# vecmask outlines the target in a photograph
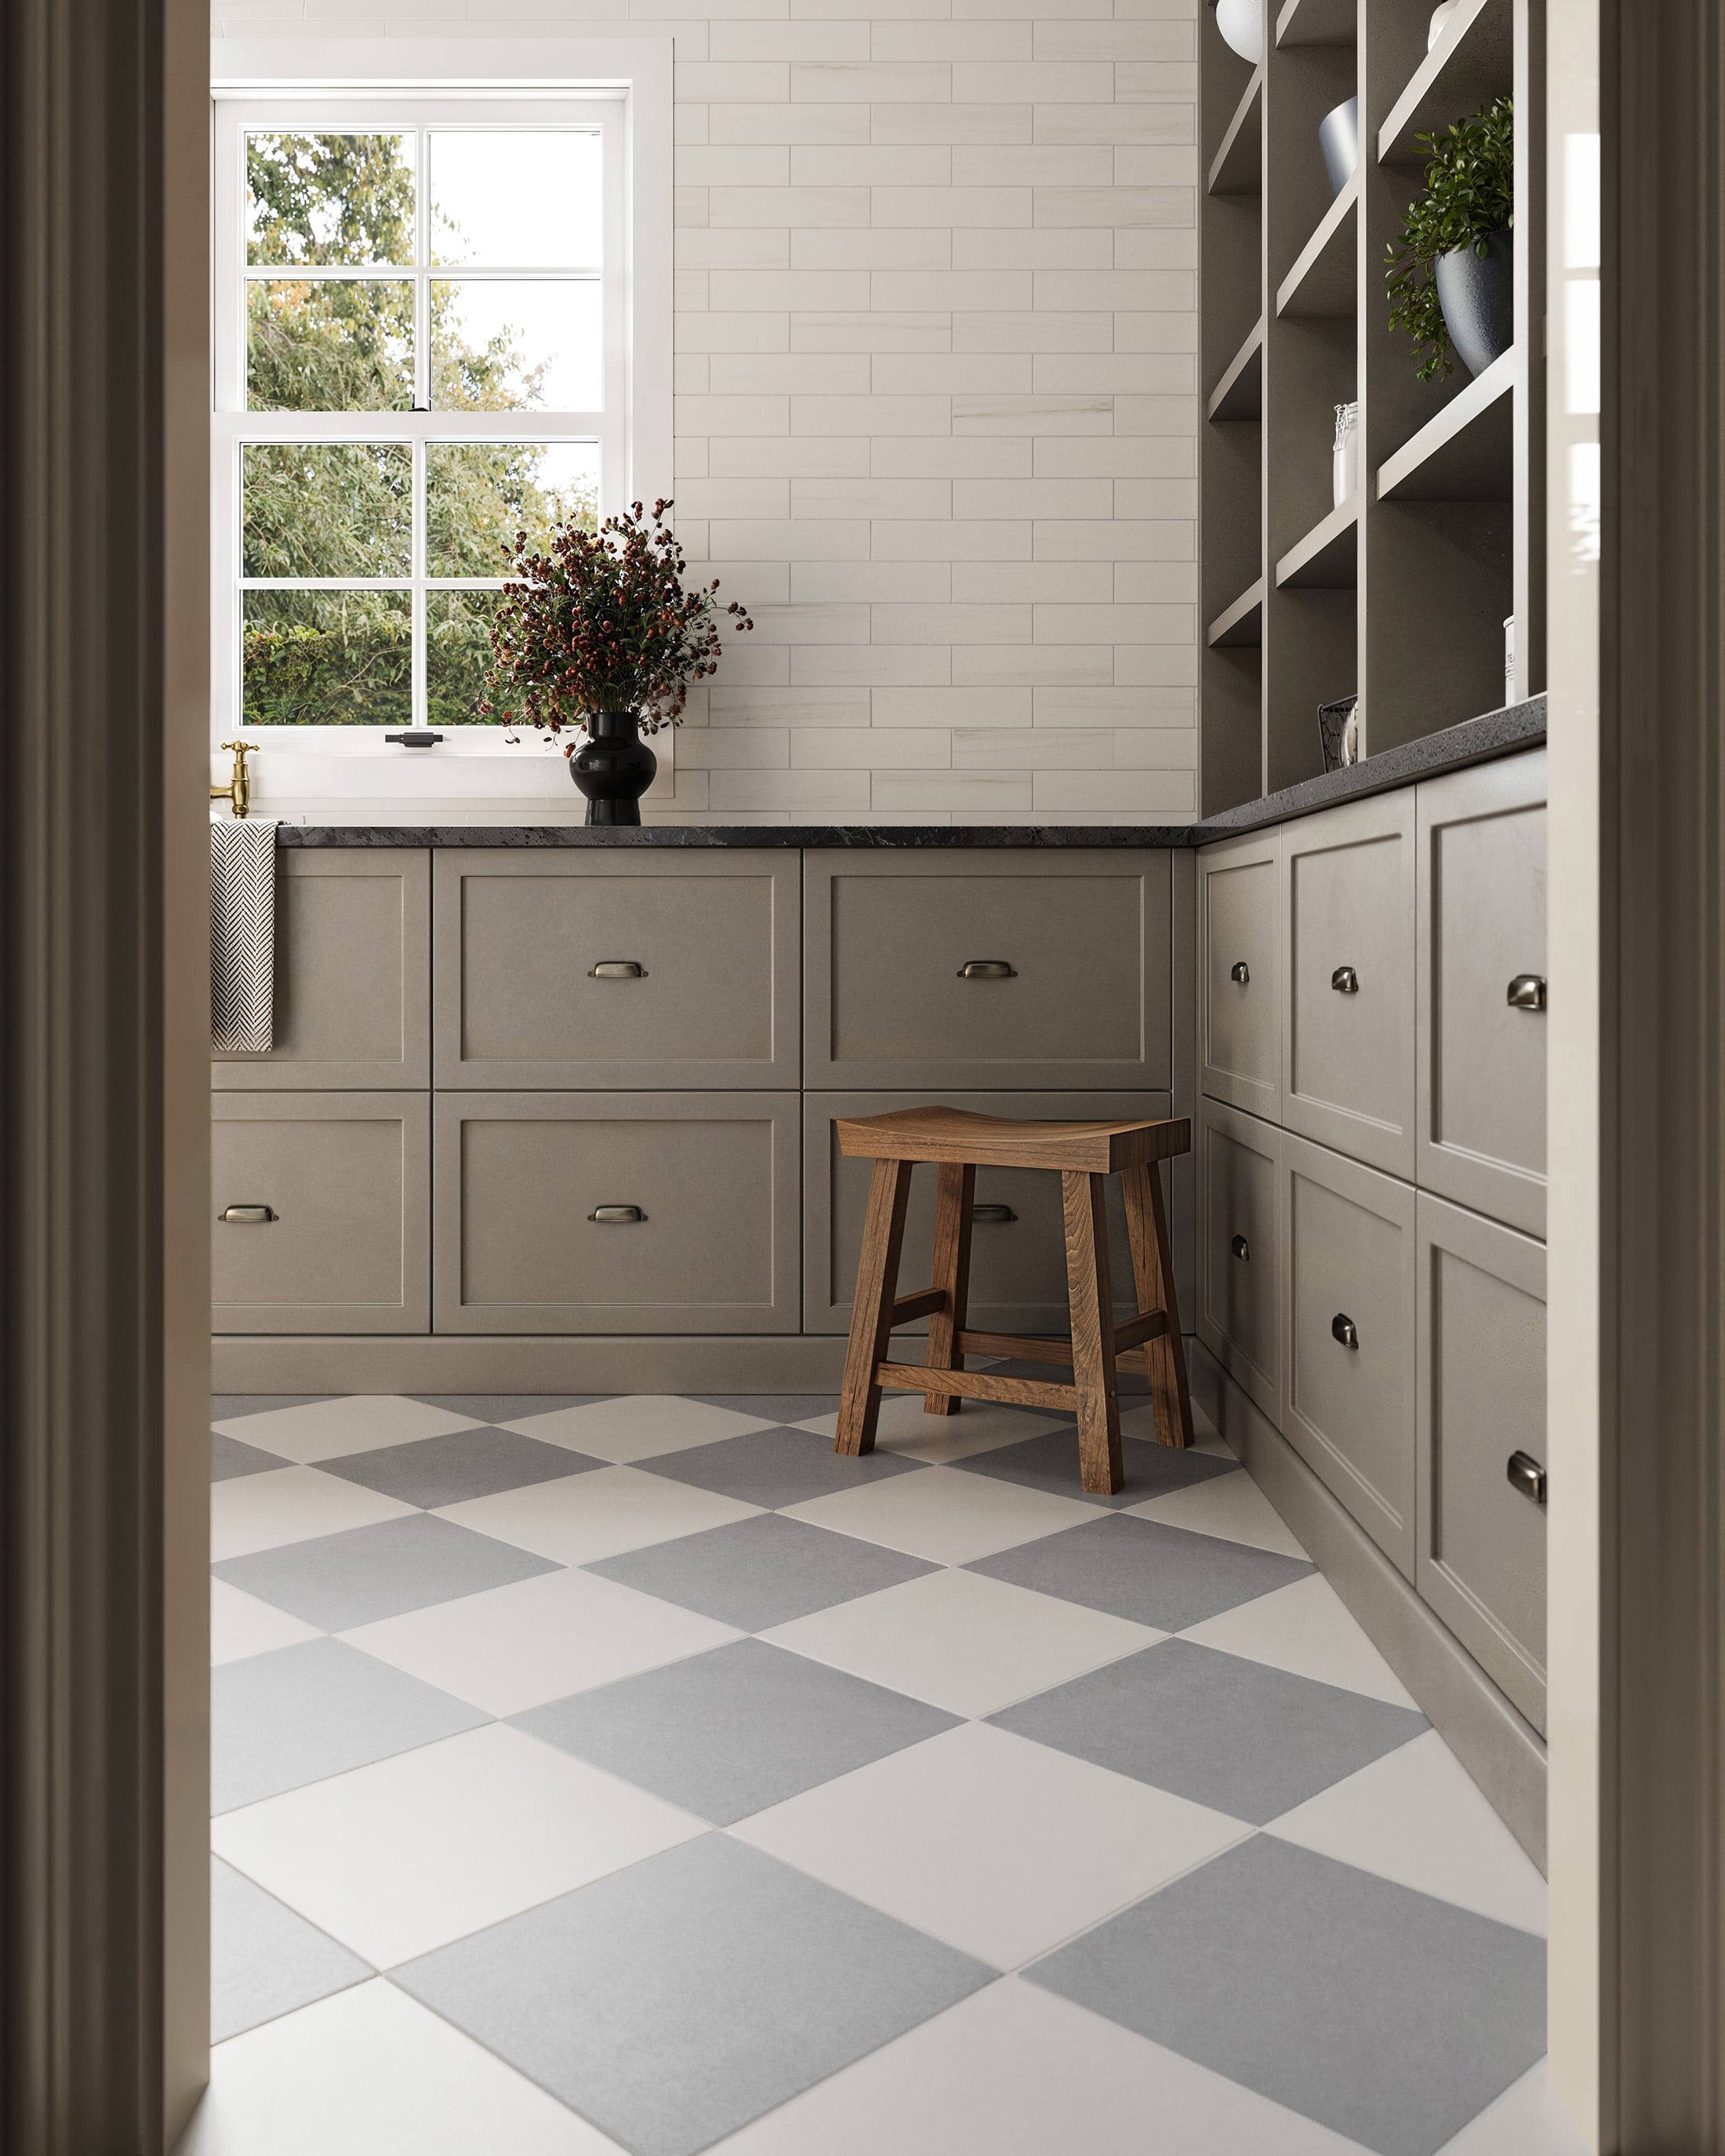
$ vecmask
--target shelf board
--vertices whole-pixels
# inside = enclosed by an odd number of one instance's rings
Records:
[[[1264,71],[1261,62],[1253,71],[1207,175],[1207,191],[1213,194],[1257,193],[1260,188],[1262,155],[1261,99]]]
[[[1378,156],[1379,163],[1420,166],[1428,155],[1415,139],[1420,134],[1435,134],[1513,87],[1513,0],[1462,0],[1435,47],[1425,56],[1378,132]]]
[[[1346,317],[1354,315],[1357,305],[1357,270],[1353,239],[1353,221],[1359,194],[1359,175],[1356,170],[1332,204],[1277,291],[1276,310],[1278,317]]]
[[[1469,382],[1438,414],[1378,468],[1378,499],[1509,501],[1512,497],[1512,421],[1517,355],[1513,349],[1500,356],[1483,373]]]
[[[1276,23],[1275,42],[1278,47],[1296,45],[1353,45],[1357,42],[1356,0],[1286,0]]]
[[[1265,592],[1264,580],[1260,575],[1209,626],[1205,636],[1209,648],[1253,648],[1261,644],[1262,611]]]
[[[1262,358],[1265,324],[1261,316],[1253,326],[1219,380],[1207,404],[1206,417],[1212,421],[1256,421],[1261,418],[1262,389]]]
[[[1275,580],[1277,588],[1348,588],[1357,585],[1357,529],[1360,506],[1358,493],[1324,518],[1276,564]]]

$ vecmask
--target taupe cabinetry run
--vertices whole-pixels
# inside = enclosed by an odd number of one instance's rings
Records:
[[[424,1332],[429,1322],[429,1107],[424,1094],[353,1092],[216,1094],[213,1102],[213,1323],[218,1332],[394,1333]]]
[[[1196,1327],[1199,1336],[1224,1368],[1273,1421],[1281,1421],[1282,1253],[1281,1182],[1282,1134],[1276,1126],[1208,1100],[1201,1106],[1198,1135],[1200,1192]]]
[[[1278,927],[1281,834],[1274,829],[1204,849],[1198,863],[1200,949],[1199,1028],[1202,1090],[1209,1096],[1279,1121],[1281,1105],[1279,1008],[1283,971]]]
[[[1067,850],[979,853],[811,852],[804,857],[805,1085],[812,1090],[859,1088],[945,1091],[1010,1089],[1165,1089],[1171,1084],[1171,866],[1167,851]]]
[[[434,871],[436,939],[435,1069],[439,1088],[793,1088],[798,1084],[798,855],[788,851],[520,852],[452,848],[438,851]]]

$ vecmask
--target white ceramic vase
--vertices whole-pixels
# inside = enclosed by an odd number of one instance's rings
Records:
[[[1255,67],[1263,59],[1263,0],[1216,0],[1217,27],[1224,42],[1244,59]]]

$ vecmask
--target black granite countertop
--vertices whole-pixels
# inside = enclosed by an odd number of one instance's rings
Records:
[[[445,847],[499,849],[619,848],[814,849],[1109,849],[1189,847],[1248,831],[1543,743],[1546,732],[1546,699],[1543,695],[1369,757],[1362,763],[1310,779],[1199,822],[1155,825],[975,824],[952,825],[649,824],[636,828],[591,828],[578,824],[280,824],[279,844],[293,848],[389,848]]]

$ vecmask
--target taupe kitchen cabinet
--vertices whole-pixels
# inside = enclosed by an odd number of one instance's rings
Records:
[[[1418,938],[1417,1115],[1419,1185],[1535,1235],[1544,1235],[1546,1186],[1546,756],[1543,752],[1461,771],[1418,788],[1419,935]]]
[[[795,1094],[640,1091],[629,1093],[446,1092],[435,1097],[434,1327],[445,1333],[775,1333],[798,1329],[798,1099]]]
[[[267,1055],[213,1055],[212,1084],[216,1091],[422,1088],[429,1083],[429,853],[423,850],[284,850],[277,851],[273,1046]]]
[[[1274,1120],[1281,1115],[1281,1000],[1284,968],[1279,927],[1281,832],[1274,829],[1204,848],[1198,860],[1199,1086],[1204,1095]]]
[[[213,1327],[218,1333],[423,1333],[429,1324],[429,1102],[423,1093],[218,1093],[213,1100]]]
[[[798,855],[793,850],[490,850],[451,848],[438,851],[434,871],[435,1083],[441,1088],[795,1088],[799,1078]]]
[[[1281,1214],[1284,1236],[1281,1431],[1348,1510],[1410,1580],[1415,1571],[1415,1194],[1411,1187],[1296,1136],[1283,1132]]]
[[[1545,1245],[1422,1192],[1417,1196],[1418,1390],[1418,1543],[1415,1578],[1419,1592],[1522,1713],[1543,1732],[1546,1723]]]
[[[1060,1178],[1051,1172],[983,1168],[977,1169],[968,1320],[978,1330],[1066,1333],[1070,1328]],[[831,1334],[848,1332],[870,1181],[870,1161],[841,1155],[833,1127],[834,1121],[929,1105],[922,1094],[849,1092],[804,1096],[804,1331]],[[942,1104],[982,1114],[1050,1121],[1167,1116],[1172,1113],[1171,1096],[1159,1091],[1070,1095],[1042,1092],[952,1093]],[[914,1170],[899,1274],[901,1294],[930,1284],[936,1177],[932,1168]],[[1111,1267],[1117,1307],[1124,1316],[1136,1313],[1133,1275],[1117,1177],[1108,1179]],[[904,1329],[906,1335],[927,1330],[925,1321]]]
[[[1276,1127],[1212,1100],[1201,1102],[1196,1134],[1200,1191],[1195,1330],[1205,1345],[1273,1424],[1281,1421],[1282,1261],[1281,1209],[1281,1133]]]
[[[1166,1089],[1171,1085],[1171,868],[1167,851],[1096,850],[973,853],[812,851],[804,856],[805,1087],[924,1091],[1042,1089]]]
[[[1289,970],[1281,1029],[1282,1122],[1287,1129],[1408,1180],[1414,1173],[1415,809],[1414,788],[1407,788],[1322,812],[1290,824],[1282,831],[1282,918]]]

